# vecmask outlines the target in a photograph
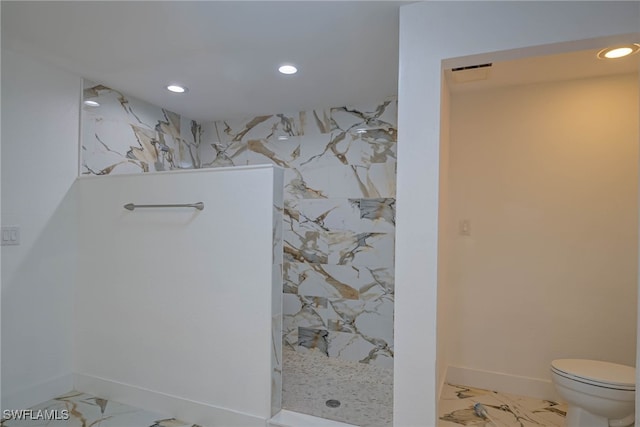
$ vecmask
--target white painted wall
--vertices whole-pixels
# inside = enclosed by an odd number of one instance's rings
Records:
[[[76,250],[75,241],[75,215],[71,188],[77,173],[80,78],[44,63],[12,51],[2,49],[2,214],[2,226],[17,225],[21,226],[21,245],[2,247],[2,409],[24,408],[70,390],[72,386],[71,369],[72,340],[71,323]]]
[[[108,201],[98,194],[84,194],[81,205],[76,205],[77,188],[111,186],[112,195],[125,196],[139,187],[110,178],[73,185],[78,171],[78,132],[81,79],[39,60],[3,48],[2,59],[2,225],[21,225],[21,246],[2,247],[2,409],[25,408],[71,390],[75,385],[88,392],[93,391],[163,412],[197,421],[213,414],[227,425],[261,425],[272,415],[272,314],[281,313],[281,298],[271,302],[271,294],[281,295],[281,280],[277,280],[278,289],[272,289],[272,204],[255,220],[256,212],[274,197],[273,176],[277,171],[270,167],[241,172],[246,178],[225,175],[223,182],[197,182],[193,187],[205,191],[209,207],[206,212],[218,221],[204,232],[193,230],[183,236],[176,227],[165,231],[153,248],[167,247],[169,237],[205,248],[184,262],[204,261],[197,267],[175,265],[176,245],[162,254],[149,254],[145,261],[155,262],[157,275],[173,280],[166,293],[155,297],[168,305],[161,309],[140,303],[139,313],[132,313],[144,295],[133,298],[123,290],[99,300],[91,299],[92,293],[115,288],[110,281],[114,276],[87,262],[91,254],[111,250],[125,262],[133,247],[117,247],[118,240],[105,228],[92,229],[94,217],[78,217]],[[173,326],[152,329],[155,323],[181,317],[194,326],[187,334]],[[171,173],[171,182],[159,182],[149,194],[177,191],[181,178]],[[183,290],[185,282],[222,285],[200,289],[210,299]],[[116,331],[115,325],[131,333],[111,340],[99,340]],[[83,261],[78,274],[83,280],[74,296],[78,267],[78,246]],[[132,350],[124,350],[121,339],[133,340]],[[168,299],[172,291],[181,291],[172,307]],[[141,322],[149,328],[141,335],[135,327]],[[246,268],[247,259],[253,260],[255,269]],[[75,320],[73,298],[79,297]],[[141,233],[155,231],[146,224]],[[256,240],[257,228],[264,232]],[[222,176],[222,170],[208,172]],[[101,238],[103,246],[94,245]],[[127,271],[115,270],[116,275]]]
[[[1,277],[2,267],[1,252],[0,255],[0,411],[3,407],[2,403],[2,386],[1,388],[2,380],[2,370],[1,366],[2,354],[2,344],[1,346],[2,338],[1,340],[2,323],[1,318],[2,320],[2,299],[1,284],[2,282]],[[0,113],[0,178],[2,172],[1,163],[2,154],[1,145],[2,138],[1,137],[2,128],[1,123],[2,121]],[[0,212],[2,212],[2,197],[1,184],[0,187]],[[2,70],[1,72],[2,66],[1,68],[2,61],[0,53],[0,80],[1,82]],[[0,100],[2,91],[0,84]],[[1,7],[0,9],[0,23],[1,21]]]
[[[437,266],[438,284],[449,284],[449,269],[448,269],[451,240],[447,231],[450,226],[450,204],[448,167],[441,167],[439,177],[438,243],[438,262]],[[450,327],[451,319],[454,314],[449,310],[437,310],[437,352],[436,356],[437,366],[436,378],[437,394],[439,396],[446,379],[449,358],[448,354],[450,346],[446,339]],[[441,112],[441,124],[446,124],[441,127],[439,161],[440,165],[448,165],[450,156],[449,148],[450,132],[449,126],[445,126],[449,123],[450,99],[450,94],[444,79],[442,79]],[[451,303],[451,295],[450,286],[439,286],[437,297],[437,307],[449,307]]]
[[[396,255],[395,357],[394,372],[394,424],[401,427],[435,425],[436,415],[437,369],[436,364],[438,280],[438,209],[440,121],[440,97],[442,61],[451,58],[459,58],[446,62],[449,67],[468,63],[472,54],[471,63],[484,62],[603,46],[610,42],[628,39],[621,34],[637,33],[640,14],[640,4],[636,2],[423,2],[402,6],[400,14],[400,39],[398,171]]]
[[[439,309],[453,314],[448,330],[449,365],[536,379],[553,392],[549,370],[551,360],[558,358],[586,358],[635,365],[636,337],[638,232],[638,78],[635,74],[508,87],[452,95],[449,182],[450,219],[449,287],[452,301]],[[487,384],[472,383],[472,376],[461,383],[508,392],[532,392],[529,384],[521,390],[500,389],[500,380]],[[458,222],[464,219],[470,221],[471,236],[459,235]]]
[[[253,166],[190,171],[79,178],[78,183],[79,270],[74,323],[74,369],[77,389],[204,425],[261,426],[271,417],[272,351],[272,336],[272,313],[281,313],[281,298],[272,303],[274,184],[274,166]],[[125,210],[122,205],[131,202],[138,204],[191,203],[203,200],[206,209],[138,209],[132,212]],[[280,295],[282,284],[277,282]]]

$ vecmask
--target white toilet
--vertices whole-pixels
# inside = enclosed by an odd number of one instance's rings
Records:
[[[634,425],[635,417],[635,368],[623,365],[601,361],[577,359],[558,359],[551,362],[552,380],[559,394],[568,403],[568,410],[566,420],[566,427],[626,427]]]

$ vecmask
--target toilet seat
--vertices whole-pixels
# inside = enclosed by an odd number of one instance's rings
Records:
[[[551,370],[559,375],[572,380],[600,387],[617,390],[630,391],[635,391],[635,368],[628,366],[608,362],[592,360],[578,359],[558,359],[551,362]]]

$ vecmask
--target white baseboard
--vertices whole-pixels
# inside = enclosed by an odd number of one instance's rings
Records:
[[[36,384],[12,393],[3,392],[1,407],[2,410],[8,409],[11,410],[26,409],[43,402],[73,390],[74,382],[74,376],[70,373],[53,378],[42,383]]]
[[[532,397],[540,399],[553,400],[558,401],[559,397],[556,392],[551,380],[542,379],[513,375],[497,372],[480,370],[454,366],[448,366],[447,370],[446,379],[447,383],[486,389],[506,393]]]
[[[246,427],[264,427],[267,421],[266,419],[224,408],[171,395],[89,375],[75,373],[74,378],[75,389],[77,390],[160,414],[205,426]]]

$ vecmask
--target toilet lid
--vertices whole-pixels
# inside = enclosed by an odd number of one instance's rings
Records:
[[[551,362],[552,369],[566,374],[579,380],[583,380],[593,384],[630,390],[635,390],[635,368],[624,365],[601,361],[580,359],[558,359]]]

